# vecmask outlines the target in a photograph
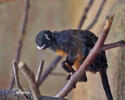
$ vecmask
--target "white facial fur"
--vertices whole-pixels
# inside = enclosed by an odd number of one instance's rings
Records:
[[[41,47],[37,46],[38,49],[41,50],[46,46],[45,44]]]

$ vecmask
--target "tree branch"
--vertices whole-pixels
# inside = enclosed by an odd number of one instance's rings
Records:
[[[20,84],[18,74],[17,75],[18,72],[17,67],[18,69],[16,61],[14,59],[12,63],[13,68],[13,72],[15,80],[16,86],[19,90],[23,93],[24,90],[23,89],[21,85]],[[25,94],[22,94],[25,100],[29,99],[28,98]]]
[[[104,5],[105,4],[107,0],[102,0],[102,2],[96,15],[93,21],[92,22],[86,29],[89,30],[94,26],[98,19],[103,9]]]
[[[71,77],[70,79],[64,87],[56,96],[57,97],[64,97],[72,90],[74,85],[79,81],[82,76],[82,75],[85,70],[92,62],[96,57],[99,52],[102,45],[103,45],[108,33],[110,28],[112,24],[113,18],[113,16],[112,16],[106,20],[106,25],[104,27],[103,32],[102,30],[101,34],[98,39],[95,45],[92,50],[91,50],[89,54],[80,67]]]
[[[44,61],[40,61],[40,65],[39,65],[36,77],[36,83],[38,84],[41,76],[42,76],[43,67],[44,65]]]
[[[52,71],[54,68],[55,70],[57,63],[63,58],[61,56],[57,56],[55,60],[53,61],[52,62],[48,68],[47,67],[47,71],[46,69],[45,71],[41,77],[38,83],[38,85],[39,87],[48,76]]]
[[[121,47],[125,48],[125,41],[123,40],[113,43],[103,45],[100,50],[102,51],[106,50],[117,47]]]
[[[23,97],[21,92],[14,90],[0,90],[0,100],[25,100]],[[42,100],[66,100],[68,99],[58,98],[57,98],[49,96],[41,96]],[[23,93],[26,93],[24,94],[28,96],[28,99],[26,100],[34,100],[32,94],[29,92],[27,91]]]
[[[24,14],[23,17],[21,26],[20,37],[19,37],[17,49],[15,59],[16,63],[18,63],[20,58],[21,51],[23,43],[24,38],[26,31],[25,33],[26,30],[28,18],[29,7],[30,5],[29,0],[24,0],[25,2]],[[10,80],[8,86],[9,89],[12,89],[15,82],[13,73],[10,78]],[[17,68],[16,68],[17,70],[19,69]]]
[[[20,59],[20,56],[23,43],[24,38],[26,31],[28,18],[28,14],[30,6],[30,4],[29,0],[24,0],[25,2],[25,6],[24,13],[21,26],[20,37],[19,38],[17,50],[16,55],[15,59],[16,57],[16,62],[18,63]]]
[[[17,72],[18,74],[17,70],[18,72],[17,67],[18,69],[17,64],[14,59],[12,62],[12,63],[14,76],[16,85],[18,89],[23,91],[23,89],[19,82],[19,78]]]
[[[41,98],[40,91],[39,91],[37,83],[36,83],[34,75],[29,69],[25,63],[21,61],[22,62],[19,62],[18,66],[20,69],[22,73],[23,73],[27,80],[29,84],[30,88],[31,91],[34,98],[34,100],[43,100]]]
[[[67,77],[67,74],[58,72],[51,72],[50,74],[52,75],[65,77],[66,75]]]
[[[91,7],[94,1],[95,0],[90,0],[88,4],[84,10],[79,23],[78,28],[78,29],[82,29],[80,28],[82,27],[84,23],[89,10]]]

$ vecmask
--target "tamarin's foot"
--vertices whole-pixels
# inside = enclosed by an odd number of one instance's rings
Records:
[[[71,76],[71,74],[69,74],[66,79],[67,80],[69,80]]]
[[[63,69],[69,73],[71,72],[74,73],[75,71],[72,67],[70,63],[67,61],[63,61],[62,64]]]

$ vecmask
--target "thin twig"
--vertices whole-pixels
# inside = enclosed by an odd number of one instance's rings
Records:
[[[39,87],[48,76],[52,71],[54,68],[55,70],[57,63],[63,58],[61,56],[57,56],[56,58],[45,71],[40,79],[38,83],[38,85]]]
[[[15,59],[16,57],[16,62],[18,63],[20,59],[20,56],[23,43],[24,38],[26,31],[28,18],[28,14],[30,6],[29,0],[24,0],[25,2],[25,6],[23,18],[21,26],[20,37],[19,38],[17,50],[16,55]]]
[[[113,48],[117,47],[121,47],[125,48],[125,41],[123,40],[113,43],[103,45],[100,50],[102,51]]]
[[[67,76],[67,74],[58,72],[52,72],[49,74],[53,75],[58,76]]]
[[[40,61],[40,62],[37,73],[36,78],[36,83],[38,84],[41,76],[42,74],[44,63],[44,61]]]
[[[34,98],[34,100],[41,100],[42,99],[40,93],[38,86],[35,79],[34,75],[30,70],[25,63],[21,61],[22,62],[19,62],[18,66],[20,69],[22,73],[23,73],[27,80],[29,84],[30,89]]]
[[[78,29],[82,29],[80,28],[82,27],[84,23],[89,10],[91,7],[94,1],[95,0],[90,0],[85,9],[84,10],[79,23],[78,28]]]
[[[17,67],[18,69],[16,61],[14,60],[13,59],[12,63],[14,76],[16,85],[18,89],[23,91],[23,89],[19,82],[19,78],[17,72],[18,74],[17,70],[18,72]]]
[[[96,57],[99,52],[102,45],[103,45],[108,33],[110,28],[112,24],[113,18],[113,16],[110,17],[110,18],[106,20],[106,24],[97,41],[95,45],[92,50],[91,50],[89,54],[80,67],[71,77],[70,79],[64,87],[56,96],[57,97],[64,97],[72,90],[74,85],[76,85],[76,84],[80,79],[83,74],[83,73],[85,70],[92,62]]]
[[[21,91],[22,94],[23,92],[24,91],[21,85],[20,84],[18,74],[17,75],[18,72],[17,67],[18,69],[16,61],[14,59],[12,62],[13,70],[13,72],[15,80],[15,81],[17,88]],[[23,95],[25,100],[27,100],[29,98],[24,94],[21,95]]]
[[[102,0],[102,2],[96,15],[93,21],[92,22],[86,29],[89,30],[94,26],[98,19],[102,11],[105,4],[107,0]]]
[[[29,0],[24,0],[25,1],[24,8],[25,6],[24,10],[24,13],[21,26],[20,37],[19,37],[17,49],[15,59],[16,63],[18,63],[20,59],[21,50],[22,48],[24,38],[26,31],[25,33],[26,30],[28,18],[28,15],[30,3]],[[12,89],[15,82],[13,73],[10,78],[10,80],[8,86],[9,89]],[[18,71],[18,68],[17,69]]]

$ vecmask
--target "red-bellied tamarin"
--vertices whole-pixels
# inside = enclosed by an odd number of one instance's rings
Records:
[[[58,54],[62,56],[66,56],[66,57],[65,61],[62,62],[62,66],[66,71],[70,73],[70,72],[74,73],[80,66],[87,56],[95,44],[98,38],[91,32],[87,30],[74,30],[70,29],[68,30],[64,30],[59,32],[57,31],[52,32],[48,30],[44,30],[39,32],[36,37],[35,40],[38,49],[44,49],[49,48],[54,51]],[[89,71],[94,73],[99,72],[100,74],[104,90],[108,99],[109,100],[113,100],[112,94],[111,93],[109,84],[106,71],[108,66],[107,63],[106,54],[105,56],[105,51],[101,51],[97,56],[93,62],[89,67],[87,67],[86,71]],[[83,73],[83,77],[80,79],[83,81],[87,81],[86,73]],[[68,78],[70,78],[69,76]]]

